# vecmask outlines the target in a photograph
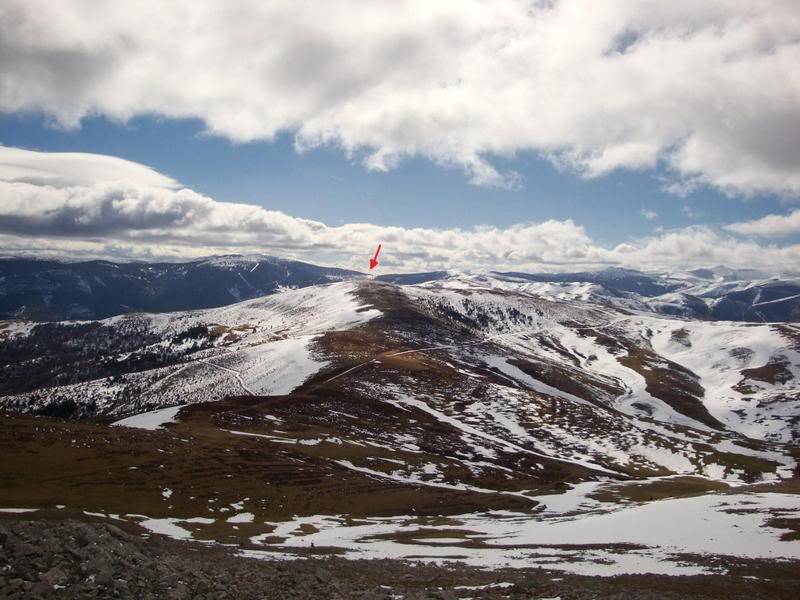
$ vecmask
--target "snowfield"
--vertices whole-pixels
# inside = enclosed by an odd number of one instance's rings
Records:
[[[652,331],[652,346],[659,354],[691,370],[698,375],[705,392],[703,403],[713,415],[731,429],[750,437],[775,441],[788,442],[793,438],[791,423],[797,414],[797,399],[800,395],[800,353],[793,346],[791,340],[781,335],[773,325],[752,325],[748,324],[687,322],[677,327],[675,323],[646,319],[640,323]],[[742,371],[779,363],[790,374],[785,382],[751,380],[744,390],[738,388],[744,379]],[[678,340],[674,335],[679,329],[683,335]]]
[[[576,518],[564,518],[557,514],[533,519],[527,515],[504,512],[459,515],[445,520],[447,524],[419,526],[414,517],[370,518],[367,524],[348,526],[342,517],[321,515],[300,518],[278,525],[272,536],[288,536],[282,548],[308,548],[314,546],[345,548],[349,558],[397,558],[443,562],[455,557],[468,564],[485,568],[542,566],[581,574],[610,576],[627,573],[658,573],[674,575],[688,575],[714,572],[713,566],[694,564],[677,554],[728,555],[751,558],[800,559],[800,543],[780,541],[780,530],[765,525],[771,516],[795,514],[800,508],[800,499],[793,494],[756,494],[713,495],[660,501],[621,509],[610,513],[582,515]],[[313,525],[319,532],[297,535],[298,529],[303,524]],[[404,543],[392,537],[411,534],[412,541]],[[576,549],[567,547],[572,544],[607,548]],[[449,531],[460,534],[452,538],[441,538]],[[480,544],[478,548],[466,546],[467,542]],[[581,498],[580,493],[565,508]]]
[[[175,406],[139,414],[112,423],[112,425],[139,428],[149,430],[154,430],[159,428],[168,423],[174,422],[178,412],[186,405]]]

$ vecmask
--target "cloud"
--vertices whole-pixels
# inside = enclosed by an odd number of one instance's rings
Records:
[[[686,228],[663,232],[658,235],[618,246],[612,252],[621,264],[645,269],[652,268],[685,268],[723,264],[740,268],[758,268],[770,273],[778,270],[798,273],[800,262],[800,245],[777,246],[773,245],[762,245],[752,241],[744,241],[731,236],[722,235],[710,227],[704,226],[692,226]]]
[[[86,115],[102,114],[123,121],[140,114],[201,118],[210,132],[237,141],[270,140],[283,131],[293,132],[298,151],[333,144],[372,170],[389,170],[408,156],[423,156],[444,167],[461,169],[475,185],[517,186],[521,176],[496,168],[496,158],[531,150],[582,176],[595,177],[616,169],[651,169],[660,165],[671,171],[669,188],[680,194],[709,184],[735,196],[766,192],[800,197],[800,69],[800,14],[794,0],[637,1],[609,0],[588,6],[581,0],[534,2],[528,0],[363,2],[346,0],[299,3],[277,1],[92,3],[90,17],[83,13],[86,4],[53,0],[5,0],[0,17],[0,111],[44,111],[60,127],[76,127]]]
[[[704,214],[703,211],[696,208],[694,208],[687,204],[686,204],[681,207],[681,211],[686,217],[690,219],[695,220],[702,218]]]
[[[653,220],[657,218],[658,217],[658,213],[654,211],[649,209],[644,208],[639,211],[640,215],[644,218],[648,220]]]
[[[144,165],[115,157],[97,154],[64,152],[38,152],[4,146],[0,145],[0,180],[15,182],[50,185],[56,187],[76,186],[106,182],[124,181],[143,186],[174,188],[179,185],[176,181]]]
[[[725,229],[744,235],[767,236],[775,237],[778,236],[786,236],[800,233],[800,210],[795,210],[787,215],[768,215],[759,219],[727,225]]]
[[[92,170],[101,158],[86,154],[83,159],[89,168],[83,169],[78,158],[74,166],[84,185],[67,185],[0,177],[0,251],[13,254],[55,255],[74,258],[149,259],[183,259],[222,253],[266,253],[361,270],[379,242],[383,245],[382,264],[386,271],[408,272],[443,269],[472,270],[496,269],[537,271],[594,268],[611,265],[645,268],[681,268],[725,263],[735,267],[756,267],[769,270],[776,265],[800,265],[800,245],[785,246],[763,245],[719,233],[705,226],[668,231],[608,248],[593,241],[583,226],[570,220],[515,224],[507,227],[480,226],[469,229],[411,228],[355,223],[333,226],[248,204],[221,202],[187,188],[159,187],[128,180],[108,180],[105,173]],[[89,182],[92,172],[97,174],[97,181]],[[131,162],[130,173],[140,173]]]

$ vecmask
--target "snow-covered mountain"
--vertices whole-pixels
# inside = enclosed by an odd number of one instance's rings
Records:
[[[513,283],[529,283],[524,289],[530,292],[561,299],[572,299],[598,303],[606,303],[620,308],[700,319],[721,321],[782,322],[800,320],[800,280],[792,276],[771,276],[752,269],[735,270],[720,266],[713,269],[699,269],[687,272],[647,273],[626,269],[614,268],[593,272],[544,274],[496,273],[492,277]]]
[[[170,313],[122,315],[99,321],[40,323],[16,321],[0,323],[0,409],[74,419],[52,426],[4,417],[0,424],[19,445],[38,435],[42,445],[16,450],[34,455],[52,446],[98,465],[72,475],[82,499],[99,484],[85,473],[106,472],[108,448],[116,448],[114,469],[97,490],[98,508],[149,529],[243,544],[248,550],[292,552],[307,545],[344,547],[355,556],[419,556],[458,556],[475,564],[526,564],[548,550],[531,546],[531,538],[605,541],[609,521],[640,523],[683,512],[689,525],[672,552],[710,552],[710,544],[687,531],[713,521],[752,557],[797,556],[773,539],[746,546],[797,503],[774,492],[798,477],[797,448],[800,433],[800,328],[796,324],[713,321],[659,314],[650,307],[613,302],[592,290],[598,283],[531,281],[522,277],[450,274],[407,285],[363,279],[290,289],[223,307]],[[566,565],[592,565],[587,572],[618,572],[621,567],[672,573],[678,564],[641,543],[667,544],[670,535],[636,536],[643,528],[633,525],[613,538],[624,547],[558,550]],[[36,480],[50,477],[51,458],[28,463]],[[724,506],[753,511],[734,528]],[[564,522],[596,524],[588,538]],[[128,426],[90,429],[86,421]],[[143,495],[131,506],[130,490]],[[514,541],[500,546],[497,534]]]
[[[314,265],[262,255],[229,255],[178,263],[117,263],[105,261],[73,262],[19,258],[0,259],[0,318],[45,321],[69,319],[98,319],[134,312],[158,312],[217,307],[269,294],[283,288],[295,288],[329,282],[363,278],[363,273]],[[473,279],[483,277],[494,285],[514,284],[511,289],[521,289],[546,297],[613,305],[619,308],[702,319],[762,322],[800,321],[800,280],[791,276],[770,275],[751,269],[717,267],[683,272],[644,272],[619,268],[573,273],[493,273],[472,275]],[[375,280],[389,283],[411,285],[466,275],[447,271],[378,275]]]
[[[94,322],[7,323],[1,357],[8,373],[0,383],[5,407],[67,415],[74,402],[75,415],[90,417],[124,415],[172,404],[220,399],[228,395],[286,395],[316,373],[348,364],[357,349],[334,342],[340,332],[370,331],[376,347],[410,349],[440,346],[448,361],[478,378],[491,380],[494,391],[510,398],[522,388],[635,422],[655,420],[711,432],[731,432],[767,441],[786,442],[800,438],[797,420],[800,366],[798,326],[790,324],[715,322],[658,315],[627,302],[621,307],[592,292],[592,284],[517,281],[506,276],[458,275],[414,285],[399,285],[373,281],[347,282],[289,290],[219,308],[184,312],[125,315]]]
[[[271,293],[286,287],[295,288],[364,276],[358,272],[320,266],[263,255],[233,255],[213,257],[181,263],[118,263],[106,261],[74,262],[20,258],[0,258],[0,318],[30,319],[44,321],[71,319],[96,319],[138,311],[161,312],[222,306]]]

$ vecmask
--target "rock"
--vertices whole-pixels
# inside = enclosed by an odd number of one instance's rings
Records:
[[[386,596],[383,592],[381,592],[374,590],[368,590],[359,596],[360,600],[385,600]]]
[[[314,573],[316,578],[319,583],[327,584],[331,581],[332,577],[331,573],[326,569],[319,567]]]
[[[99,585],[105,587],[109,587],[113,586],[114,580],[113,572],[111,568],[107,565],[103,565],[95,575],[94,581]]]
[[[188,587],[182,583],[178,583],[174,588],[167,593],[165,597],[171,600],[185,600],[189,599],[192,595]]]
[[[22,556],[29,556],[37,553],[32,545],[26,542],[22,541],[18,541],[13,545],[12,551],[16,554]]]
[[[105,527],[108,532],[115,537],[121,540],[126,541],[131,541],[134,537],[113,524],[106,524]]]
[[[64,586],[67,582],[67,576],[62,569],[58,567],[54,567],[42,574],[41,573],[40,579],[52,586]]]
[[[19,578],[15,578],[8,580],[6,589],[10,592],[13,592],[24,589],[25,585],[25,581]]]
[[[91,544],[96,543],[98,537],[95,531],[90,528],[86,527],[79,527],[75,533],[74,538],[80,547],[84,547]]]
[[[40,599],[43,600],[51,598],[53,593],[53,587],[48,583],[43,581],[39,581],[32,585],[28,592],[30,598],[38,600]]]
[[[115,594],[124,597],[130,596],[130,590],[127,581],[120,579],[118,579],[113,581],[113,589]]]

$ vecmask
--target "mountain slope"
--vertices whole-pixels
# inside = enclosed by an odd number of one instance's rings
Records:
[[[800,437],[796,416],[800,375],[797,331],[793,326],[707,323],[638,315],[607,306],[550,300],[531,293],[487,286],[484,279],[458,277],[405,287],[375,282],[334,284],[287,291],[217,309],[155,315],[122,316],[95,323],[37,325],[8,338],[0,357],[9,366],[0,385],[4,406],[48,415],[120,416],[171,405],[220,399],[228,395],[281,395],[290,393],[315,374],[334,373],[338,385],[351,394],[417,399],[423,394],[441,422],[475,402],[461,399],[481,398],[498,404],[497,413],[517,404],[522,414],[509,414],[478,435],[496,444],[556,444],[551,451],[562,451],[566,439],[580,440],[579,414],[604,441],[597,450],[579,443],[582,464],[612,470],[629,462],[633,447],[667,427],[689,428],[707,437],[746,435],[765,442],[790,442]],[[553,403],[572,406],[569,418],[555,434],[540,426],[537,439],[522,434],[534,405],[542,404],[534,420],[551,423]],[[456,407],[438,406],[436,389]],[[415,377],[409,383],[402,373],[410,367]],[[702,465],[693,465],[685,472],[703,471]],[[677,462],[692,461],[691,451]],[[671,466],[655,460],[656,468]]]
[[[454,558],[473,564],[525,566],[546,562],[560,569],[609,574],[628,572],[706,573],[725,551],[698,533],[706,529],[751,559],[800,558],[796,546],[780,541],[783,529],[793,535],[796,496],[787,495],[797,484],[799,334],[795,325],[703,322],[632,312],[611,305],[539,296],[524,283],[483,276],[453,276],[410,286],[363,279],[286,291],[220,308],[157,314],[122,315],[94,323],[3,324],[1,408],[16,412],[0,414],[4,452],[24,458],[0,464],[0,504],[62,514],[53,505],[65,506],[155,533],[228,543],[253,554],[331,552],[353,557]],[[672,527],[652,530],[653,522],[670,522]]]
[[[627,269],[611,268],[595,272],[526,274],[522,273],[497,273],[488,279],[501,286],[505,282],[515,287],[524,282],[526,291],[554,298],[579,300],[610,305],[631,310],[707,320],[724,320],[762,322],[795,322],[800,320],[800,280],[793,277],[771,277],[754,270],[733,270],[722,266],[711,269],[699,269],[684,273],[648,273]]]
[[[324,267],[266,256],[222,256],[182,263],[116,263],[104,261],[77,262],[73,263],[16,258],[0,260],[0,318],[18,318],[40,320],[95,319],[139,311],[160,312],[221,306],[271,293],[283,287],[300,287],[364,276],[358,272]]]
[[[74,263],[16,258],[0,259],[0,317],[37,320],[96,319],[133,312],[160,312],[215,307],[265,295],[286,287],[293,288],[364,277],[362,273],[259,255],[247,256],[231,255],[180,263],[119,263],[96,261]],[[717,267],[686,272],[650,273],[618,268],[578,273],[502,273],[469,276],[474,281],[482,279],[494,286],[526,291],[556,300],[577,300],[637,311],[709,320],[727,320],[761,322],[790,322],[800,320],[800,281],[790,277],[771,277],[757,271]],[[406,285],[446,280],[454,275],[444,271],[425,273],[376,275],[376,281]]]

